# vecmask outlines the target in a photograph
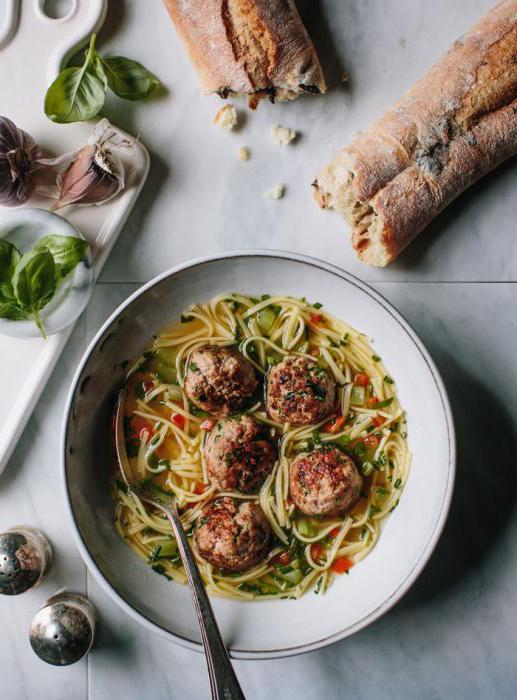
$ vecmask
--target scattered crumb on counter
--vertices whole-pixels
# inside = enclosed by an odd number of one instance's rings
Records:
[[[227,131],[230,131],[236,127],[238,122],[237,118],[237,114],[235,108],[232,104],[226,104],[218,111],[214,118],[214,124],[223,129]]]
[[[289,144],[294,141],[297,137],[297,133],[295,130],[287,128],[280,126],[272,127],[271,133],[273,141],[279,145],[284,146]]]
[[[276,200],[280,199],[284,196],[285,190],[285,185],[277,184],[272,188],[264,193],[264,197]]]
[[[343,70],[341,77],[341,82],[346,83],[348,83],[350,79],[350,76],[348,72],[344,71]]]
[[[249,148],[245,146],[241,146],[238,151],[238,155],[240,160],[244,161],[248,161],[250,157],[250,153]]]

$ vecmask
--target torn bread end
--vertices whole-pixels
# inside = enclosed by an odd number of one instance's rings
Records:
[[[343,163],[336,159],[335,163],[325,168],[313,185],[314,196],[319,206],[324,209],[333,209],[342,216],[352,228],[351,241],[354,250],[361,261],[372,266],[383,267],[391,262],[392,257],[387,248],[383,239],[385,227],[385,223],[373,207],[371,202],[363,202],[358,199],[353,188],[354,175],[352,171],[343,167]]]

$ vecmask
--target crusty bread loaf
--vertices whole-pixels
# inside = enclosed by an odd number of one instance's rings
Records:
[[[397,103],[348,147],[341,151],[335,160],[322,171],[314,184],[317,201],[324,208],[335,208],[352,226],[352,244],[361,260],[374,266],[386,266],[448,204],[474,182],[517,152],[517,0],[505,0],[497,5],[474,27],[454,44],[450,51]]]
[[[163,0],[198,73],[206,93],[217,93],[223,97],[233,94],[249,96],[250,106],[255,107],[262,97],[283,100],[292,99],[305,92],[314,93],[324,93],[326,88],[320,64],[313,45],[300,18],[293,0]]]

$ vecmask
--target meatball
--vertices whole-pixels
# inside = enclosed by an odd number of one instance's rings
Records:
[[[236,490],[243,493],[251,493],[258,490],[272,469],[275,461],[275,453],[272,445],[268,438],[267,429],[246,415],[228,419],[221,419],[207,437],[204,449],[209,480],[220,490]]]
[[[190,400],[201,409],[217,415],[227,415],[237,412],[242,409],[257,387],[257,382],[253,366],[235,349],[227,347],[211,345],[205,345],[193,351],[189,358],[184,384],[185,391]]]
[[[206,505],[197,521],[195,531],[195,541],[199,554],[207,561],[219,569],[232,572],[250,569],[264,559],[268,553],[271,536],[270,526],[261,508],[252,502],[242,502],[230,497],[220,497]]]
[[[267,409],[271,417],[277,422],[304,425],[318,422],[324,418],[333,410],[336,396],[336,386],[332,377],[316,362],[305,357],[295,356],[290,356],[277,365],[271,368],[267,376],[266,399]]]
[[[290,470],[290,491],[292,499],[299,510],[308,515],[336,515],[345,511],[355,504],[359,497],[362,486],[362,479],[352,459],[333,446],[319,449],[307,454],[300,455],[292,462]]]

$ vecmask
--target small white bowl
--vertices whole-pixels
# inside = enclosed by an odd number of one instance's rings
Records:
[[[46,334],[50,335],[60,331],[75,321],[82,312],[90,299],[94,283],[94,270],[90,252],[60,284],[53,299],[42,309],[40,316]],[[84,239],[81,233],[65,219],[57,214],[39,208],[24,208],[2,212],[0,219],[0,239],[5,239],[16,245],[22,254],[29,251],[44,235],[60,235]],[[0,318],[0,334],[19,338],[40,337],[40,331],[33,320],[17,321]]]

